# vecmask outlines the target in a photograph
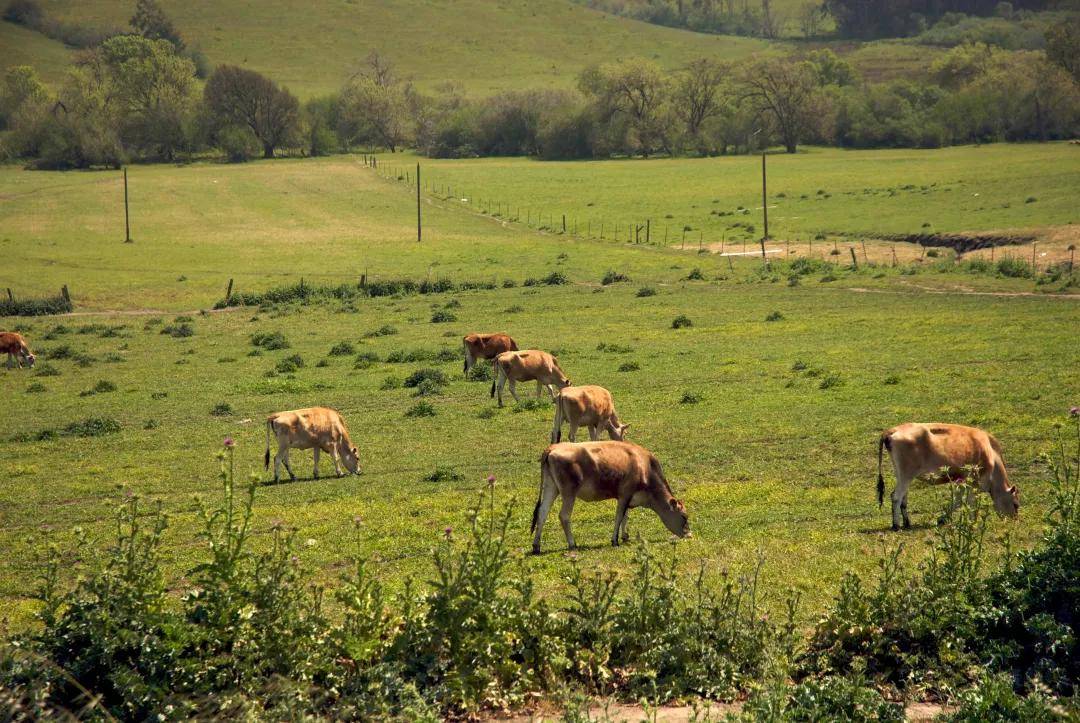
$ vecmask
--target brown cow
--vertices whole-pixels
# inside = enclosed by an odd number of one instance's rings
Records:
[[[569,441],[575,442],[578,427],[587,425],[591,441],[597,441],[602,430],[607,432],[611,440],[622,441],[629,424],[621,424],[615,409],[611,393],[603,387],[592,385],[572,386],[562,389],[556,399],[556,412],[551,438],[551,444],[561,442],[561,430],[564,419],[569,425]]]
[[[659,463],[653,454],[640,446],[620,441],[579,442],[550,445],[540,458],[541,476],[540,496],[534,511],[532,525],[534,555],[539,553],[543,525],[557,494],[562,496],[562,506],[559,517],[570,549],[576,548],[570,523],[575,500],[592,501],[617,499],[617,507],[612,545],[617,546],[628,538],[626,527],[629,508],[643,506],[653,509],[672,533],[680,537],[690,537],[688,517],[683,503],[674,498]]]
[[[506,334],[500,333],[487,334],[471,333],[463,338],[465,361],[463,372],[467,375],[478,359],[492,360],[501,353],[509,351],[517,351],[518,347],[513,338]]]
[[[928,423],[906,423],[885,431],[879,439],[879,473],[877,487],[879,506],[884,502],[885,485],[882,470],[882,449],[888,449],[893,464],[897,483],[892,494],[892,528],[899,531],[902,515],[904,528],[911,527],[907,509],[907,497],[909,484],[915,477],[943,471],[939,481],[957,481],[965,478],[964,467],[977,468],[977,488],[991,495],[995,509],[1004,516],[1015,517],[1019,509],[1019,489],[1010,485],[998,440],[981,429],[953,424]]]
[[[498,390],[498,405],[502,407],[502,390],[507,381],[512,395],[516,401],[520,402],[515,389],[516,382],[537,381],[537,397],[541,396],[543,386],[547,388],[553,400],[555,396],[552,386],[557,386],[561,389],[570,386],[571,382],[562,371],[555,357],[545,351],[531,350],[505,352],[498,355],[494,363],[495,376],[491,389],[491,396],[495,396]]]
[[[7,365],[10,369],[15,363],[21,369],[23,362],[27,362],[28,366],[32,368],[35,364],[36,358],[29,348],[23,336],[16,332],[0,332],[0,353],[7,353],[8,357],[7,361]]]
[[[345,469],[354,474],[360,474],[357,448],[352,444],[347,430],[339,413],[333,409],[322,407],[315,407],[271,414],[267,419],[267,444],[263,467],[269,469],[271,433],[275,436],[278,443],[278,451],[274,458],[274,481],[278,483],[280,466],[282,461],[292,480],[297,479],[289,464],[288,452],[290,448],[314,450],[314,478],[318,479],[320,450],[329,453],[333,459],[336,473],[340,478],[343,474],[339,462],[344,462]]]

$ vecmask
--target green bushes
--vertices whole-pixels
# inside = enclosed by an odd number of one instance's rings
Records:
[[[31,298],[0,299],[0,316],[38,316],[58,314],[71,312],[74,308],[70,298],[63,294],[51,297]]]
[[[311,285],[302,281],[298,284],[275,287],[262,292],[235,292],[227,299],[219,300],[213,308],[223,308],[235,306],[255,306],[296,302],[303,303],[324,300],[354,301],[363,298],[416,295],[439,294],[462,290],[490,290],[496,287],[494,282],[480,281],[465,281],[456,283],[448,278],[418,280],[406,279],[368,280],[363,284]],[[392,326],[386,325],[384,334],[395,333]]]
[[[604,275],[601,281],[602,285],[609,285],[615,283],[630,282],[630,277],[623,273],[612,270],[608,270]]]
[[[671,325],[672,329],[688,328],[694,326],[690,318],[684,315],[678,315],[673,321]]]
[[[251,342],[253,346],[266,350],[276,350],[287,349],[291,346],[283,333],[279,331],[269,333],[257,333],[251,336]]]

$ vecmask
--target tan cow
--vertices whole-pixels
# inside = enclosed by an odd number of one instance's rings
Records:
[[[555,394],[553,387],[564,388],[572,384],[559,366],[557,359],[549,353],[533,349],[528,350],[504,352],[498,355],[494,361],[495,375],[491,389],[491,396],[498,394],[498,405],[502,407],[502,389],[508,380],[511,394],[516,401],[520,402],[515,389],[516,382],[537,381],[537,397],[542,396],[542,388],[545,386],[554,401]]]
[[[263,467],[269,469],[271,435],[275,435],[278,445],[278,451],[274,458],[274,481],[279,482],[280,463],[284,464],[292,480],[297,479],[289,464],[288,452],[292,449],[314,449],[314,478],[318,479],[320,450],[329,453],[333,459],[336,475],[343,476],[340,461],[350,473],[360,474],[358,450],[351,442],[348,432],[339,413],[333,409],[322,407],[315,407],[271,414],[267,419],[267,444]]]
[[[37,358],[31,351],[22,335],[16,332],[0,332],[0,353],[5,353],[8,355],[7,364],[9,368],[16,364],[20,369],[25,361],[31,369],[34,365]]]
[[[492,360],[501,353],[509,351],[517,351],[518,347],[513,338],[506,334],[500,333],[487,334],[471,333],[462,338],[465,358],[464,371],[466,376],[477,360]]]
[[[562,389],[556,399],[556,412],[551,438],[551,444],[561,442],[561,430],[564,420],[569,424],[568,440],[572,442],[576,441],[576,433],[579,426],[588,426],[590,440],[595,441],[599,440],[600,432],[606,430],[611,440],[621,441],[630,425],[621,423],[615,410],[611,393],[603,387],[592,385],[572,386]]]
[[[944,471],[938,481],[957,481],[965,478],[964,467],[977,468],[977,487],[991,495],[995,509],[1002,515],[1016,517],[1019,509],[1019,491],[1016,486],[1010,485],[999,442],[991,435],[981,429],[953,424],[929,423],[906,423],[885,431],[879,439],[879,473],[877,487],[879,506],[883,504],[885,489],[882,467],[883,448],[889,450],[897,482],[892,494],[892,526],[895,531],[900,529],[902,519],[904,528],[911,527],[907,509],[908,484],[916,477]]]
[[[615,525],[611,543],[615,546],[628,539],[626,524],[629,508],[644,506],[654,510],[672,533],[680,537],[690,537],[688,517],[683,503],[674,498],[659,463],[653,454],[640,446],[620,441],[598,441],[579,443],[562,443],[549,446],[540,458],[541,478],[540,497],[534,510],[532,528],[534,534],[532,552],[539,555],[543,525],[556,496],[561,494],[562,504],[559,516],[569,549],[576,548],[570,522],[575,500],[579,498],[584,501],[617,500]]]

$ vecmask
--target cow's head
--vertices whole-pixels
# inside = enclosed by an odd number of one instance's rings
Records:
[[[687,538],[692,537],[687,513],[684,504],[679,500],[671,496],[666,503],[662,503],[662,508],[658,511],[663,522],[668,529],[678,537]]]
[[[350,473],[358,475],[361,473],[358,451],[357,447],[353,445],[348,445],[342,453],[342,460],[345,467]]]
[[[1000,514],[1007,517],[1014,517],[1018,516],[1020,504],[1018,487],[1014,486],[1006,486],[1002,492],[993,496],[995,510]]]
[[[36,361],[35,355],[28,350],[20,353],[23,360],[28,366],[32,368]]]
[[[563,374],[557,383],[558,389],[563,389],[572,385],[572,381]]]
[[[626,432],[630,425],[614,422],[609,422],[608,429],[609,435],[612,440],[619,441],[623,441],[625,438]]]

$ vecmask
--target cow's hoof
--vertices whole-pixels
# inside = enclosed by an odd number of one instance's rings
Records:
[[[910,520],[905,520],[903,526],[903,530],[907,530],[911,529],[911,524]]]
[[[893,522],[892,527],[892,531],[896,532],[900,530],[900,526]]]
[[[538,546],[533,546],[531,552],[532,555],[539,555],[541,551],[540,547]]]

